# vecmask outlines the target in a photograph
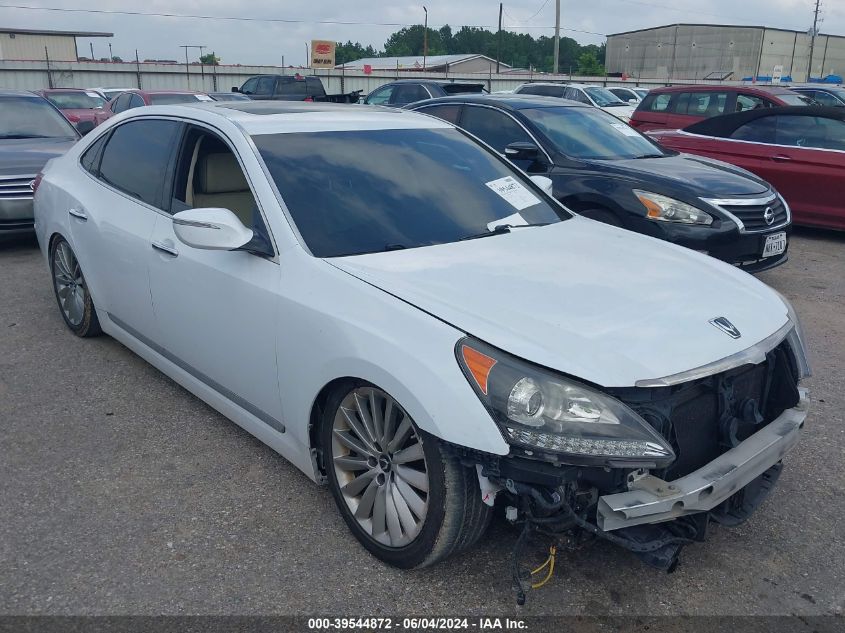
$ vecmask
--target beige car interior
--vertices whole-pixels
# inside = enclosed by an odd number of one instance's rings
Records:
[[[215,139],[203,136],[198,139],[194,148],[188,176],[188,184],[185,199],[186,204],[193,208],[210,207],[226,208],[234,212],[245,226],[249,227],[253,226],[253,210],[256,204],[244,174],[234,154],[224,145]]]

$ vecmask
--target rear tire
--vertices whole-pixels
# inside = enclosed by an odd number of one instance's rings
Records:
[[[356,381],[339,386],[328,398],[321,422],[320,439],[329,486],[339,510],[349,528],[364,547],[383,562],[402,569],[426,567],[469,548],[484,534],[491,516],[491,509],[482,502],[476,470],[462,465],[440,440],[419,430],[411,418],[391,396],[369,383]]]
[[[52,273],[54,293],[63,319],[70,330],[79,337],[90,337],[99,335],[102,331],[97,317],[95,308],[85,279],[75,254],[69,244],[63,237],[60,236],[53,240],[50,250],[50,268]]]

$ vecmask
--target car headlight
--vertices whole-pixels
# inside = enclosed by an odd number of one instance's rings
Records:
[[[571,464],[658,467],[668,465],[676,458],[671,446],[635,412],[613,397],[569,378],[515,357],[474,339],[465,338],[458,342],[456,349],[457,359],[471,385],[511,444],[527,449],[559,455],[560,461]]]
[[[713,221],[713,217],[704,211],[693,206],[666,196],[641,190],[633,190],[634,194],[647,209],[646,217],[653,220],[700,225],[710,225]]]

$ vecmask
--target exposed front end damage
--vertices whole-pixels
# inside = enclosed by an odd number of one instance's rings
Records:
[[[531,534],[549,536],[555,542],[572,544],[587,536],[604,539],[631,551],[649,565],[670,572],[676,567],[682,547],[705,538],[711,520],[730,527],[746,520],[771,491],[780,474],[784,455],[796,445],[808,411],[808,393],[797,385],[808,372],[803,350],[792,352],[800,343],[794,335],[785,337],[764,353],[762,362],[742,364],[708,376],[664,386],[638,387],[607,390],[654,428],[675,454],[671,463],[657,467],[611,459],[602,464],[575,464],[567,457],[537,449],[515,447],[507,457],[464,454],[464,462],[476,464],[488,501],[505,506],[507,518],[524,526],[514,555],[514,576],[518,601],[523,601],[530,582],[518,563]]]

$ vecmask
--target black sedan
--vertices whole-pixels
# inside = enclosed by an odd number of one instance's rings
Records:
[[[789,206],[767,182],[744,170],[718,161],[668,150],[604,111],[574,102],[544,97],[508,95],[461,95],[417,102],[408,107],[454,123],[490,145],[530,174],[545,175],[553,181],[554,194],[563,204],[582,215],[701,251],[754,273],[785,263],[791,223]],[[746,221],[737,220],[739,212]]]
[[[391,107],[402,107],[417,101],[450,95],[470,93],[484,93],[484,84],[478,83],[459,82],[448,80],[418,79],[406,79],[404,80],[397,80],[381,86],[367,95],[363,101],[364,105],[381,105]]]

